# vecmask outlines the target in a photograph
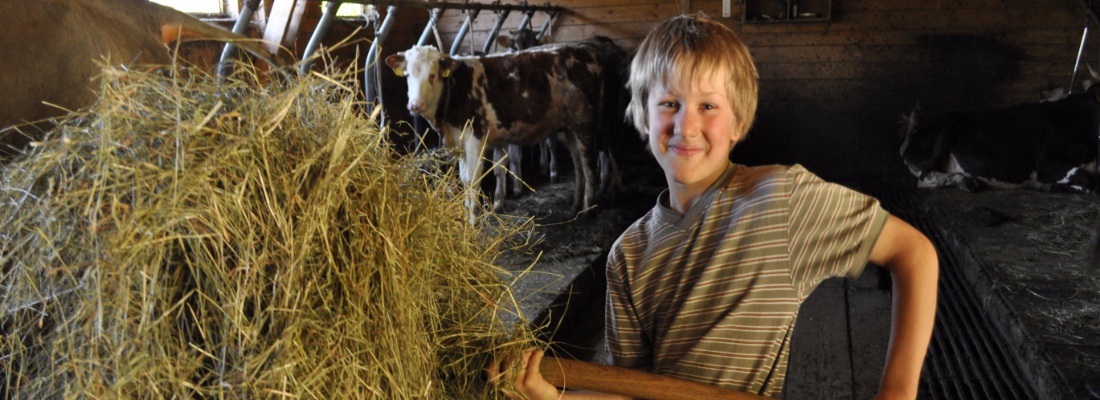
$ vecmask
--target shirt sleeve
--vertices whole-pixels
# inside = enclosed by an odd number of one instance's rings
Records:
[[[791,274],[799,294],[803,300],[822,280],[830,277],[843,276],[856,277],[861,273],[868,260],[871,251],[889,215],[876,199],[843,186],[825,181],[798,165],[794,165],[788,171],[791,183],[790,192],[790,218]]]

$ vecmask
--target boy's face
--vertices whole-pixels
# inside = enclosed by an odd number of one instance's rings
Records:
[[[724,70],[713,74],[705,73],[695,74],[695,79],[683,79],[670,81],[667,88],[654,87],[647,101],[649,147],[665,173],[670,189],[690,196],[700,194],[720,177],[728,163],[728,158],[733,146],[740,139],[739,130],[734,129],[741,124],[736,117],[726,87],[727,75]]]

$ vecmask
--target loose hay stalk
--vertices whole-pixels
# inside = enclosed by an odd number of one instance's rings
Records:
[[[7,398],[467,398],[488,396],[479,377],[488,351],[524,346],[532,339],[521,327],[512,333],[498,314],[518,310],[494,261],[526,227],[500,220],[478,227],[467,223],[460,186],[452,174],[419,172],[417,158],[396,156],[373,121],[359,116],[355,95],[341,77],[312,76],[290,84],[258,85],[248,77],[218,84],[206,76],[165,78],[154,74],[108,70],[103,77],[102,99],[91,111],[68,120],[4,170],[0,186],[0,341],[0,393]]]

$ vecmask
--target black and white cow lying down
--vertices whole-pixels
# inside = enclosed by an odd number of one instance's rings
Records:
[[[1100,131],[1100,86],[1093,85],[1084,93],[1074,94],[1059,100],[968,112],[956,112],[933,116],[920,115],[918,106],[907,118],[903,118],[901,156],[911,172],[919,178],[917,186],[926,188],[954,186],[967,191],[1022,188],[1059,192],[1093,192],[1097,185],[1097,136]]]
[[[545,45],[518,52],[483,56],[448,56],[431,47],[417,46],[387,58],[386,62],[397,75],[407,77],[409,100],[407,106],[410,112],[424,117],[435,130],[440,133],[446,146],[459,149],[462,154],[459,160],[460,177],[468,185],[477,181],[482,173],[481,155],[485,149],[509,144],[536,145],[553,134],[566,145],[573,159],[576,182],[573,207],[578,213],[592,207],[597,185],[596,166],[599,151],[608,145],[605,135],[617,120],[618,95],[623,84],[622,68],[626,53],[609,39],[597,37],[586,41]],[[473,217],[477,199],[472,190],[467,205]]]

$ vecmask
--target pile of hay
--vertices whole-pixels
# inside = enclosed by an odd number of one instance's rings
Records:
[[[528,228],[503,221],[473,227],[466,218],[460,184],[453,175],[418,168],[426,160],[395,155],[372,119],[364,117],[348,79],[317,75],[287,84],[258,85],[250,77],[219,83],[207,76],[171,77],[108,69],[103,77],[102,101],[89,112],[69,119],[17,160],[4,167],[0,188],[0,392],[4,398],[470,398],[490,395],[481,375],[490,352],[527,346],[529,334],[501,321],[501,313],[517,309],[494,261],[505,250],[525,246],[515,234]]]

